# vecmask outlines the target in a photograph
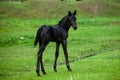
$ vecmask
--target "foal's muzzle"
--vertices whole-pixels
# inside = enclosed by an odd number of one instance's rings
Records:
[[[73,29],[76,30],[77,30],[77,26],[73,26]]]

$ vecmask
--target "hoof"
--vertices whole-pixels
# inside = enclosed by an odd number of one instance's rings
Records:
[[[46,75],[46,72],[43,72],[44,75]]]
[[[36,70],[37,76],[40,76],[39,70]]]
[[[55,72],[58,72],[56,71],[58,70],[54,69]]]
[[[70,69],[68,69],[68,71],[73,71]]]
[[[42,72],[45,76],[46,74],[46,73],[44,69],[42,69]]]
[[[57,72],[57,70],[54,70],[54,72]]]
[[[37,73],[37,76],[40,76],[40,73]]]
[[[70,66],[67,66],[68,71],[72,71]]]
[[[69,66],[68,71],[72,71],[70,67]]]

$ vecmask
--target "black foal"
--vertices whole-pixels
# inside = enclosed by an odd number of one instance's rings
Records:
[[[63,17],[56,26],[50,26],[44,25],[39,28],[37,32],[36,37],[34,44],[35,47],[39,41],[39,49],[38,53],[37,62],[36,71],[38,76],[40,76],[40,74],[39,69],[41,64],[41,69],[44,75],[45,74],[46,74],[43,64],[42,58],[43,52],[45,49],[47,45],[50,41],[55,42],[56,42],[56,46],[55,59],[53,67],[55,72],[57,72],[56,67],[57,57],[58,59],[59,53],[59,47],[61,43],[63,48],[66,61],[66,66],[70,72],[71,70],[68,59],[67,44],[68,31],[69,31],[71,25],[75,31],[77,29],[76,20],[76,16],[75,18],[76,13],[76,9],[72,14],[71,11],[69,11],[67,16]]]

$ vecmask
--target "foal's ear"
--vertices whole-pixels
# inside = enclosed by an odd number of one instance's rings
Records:
[[[76,11],[77,13],[76,9],[73,14],[74,15],[76,15]]]
[[[71,16],[72,14],[70,10],[68,13],[68,16]]]

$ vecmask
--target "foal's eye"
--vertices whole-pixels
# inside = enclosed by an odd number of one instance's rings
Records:
[[[76,17],[73,16],[72,19],[75,20],[76,20]]]

